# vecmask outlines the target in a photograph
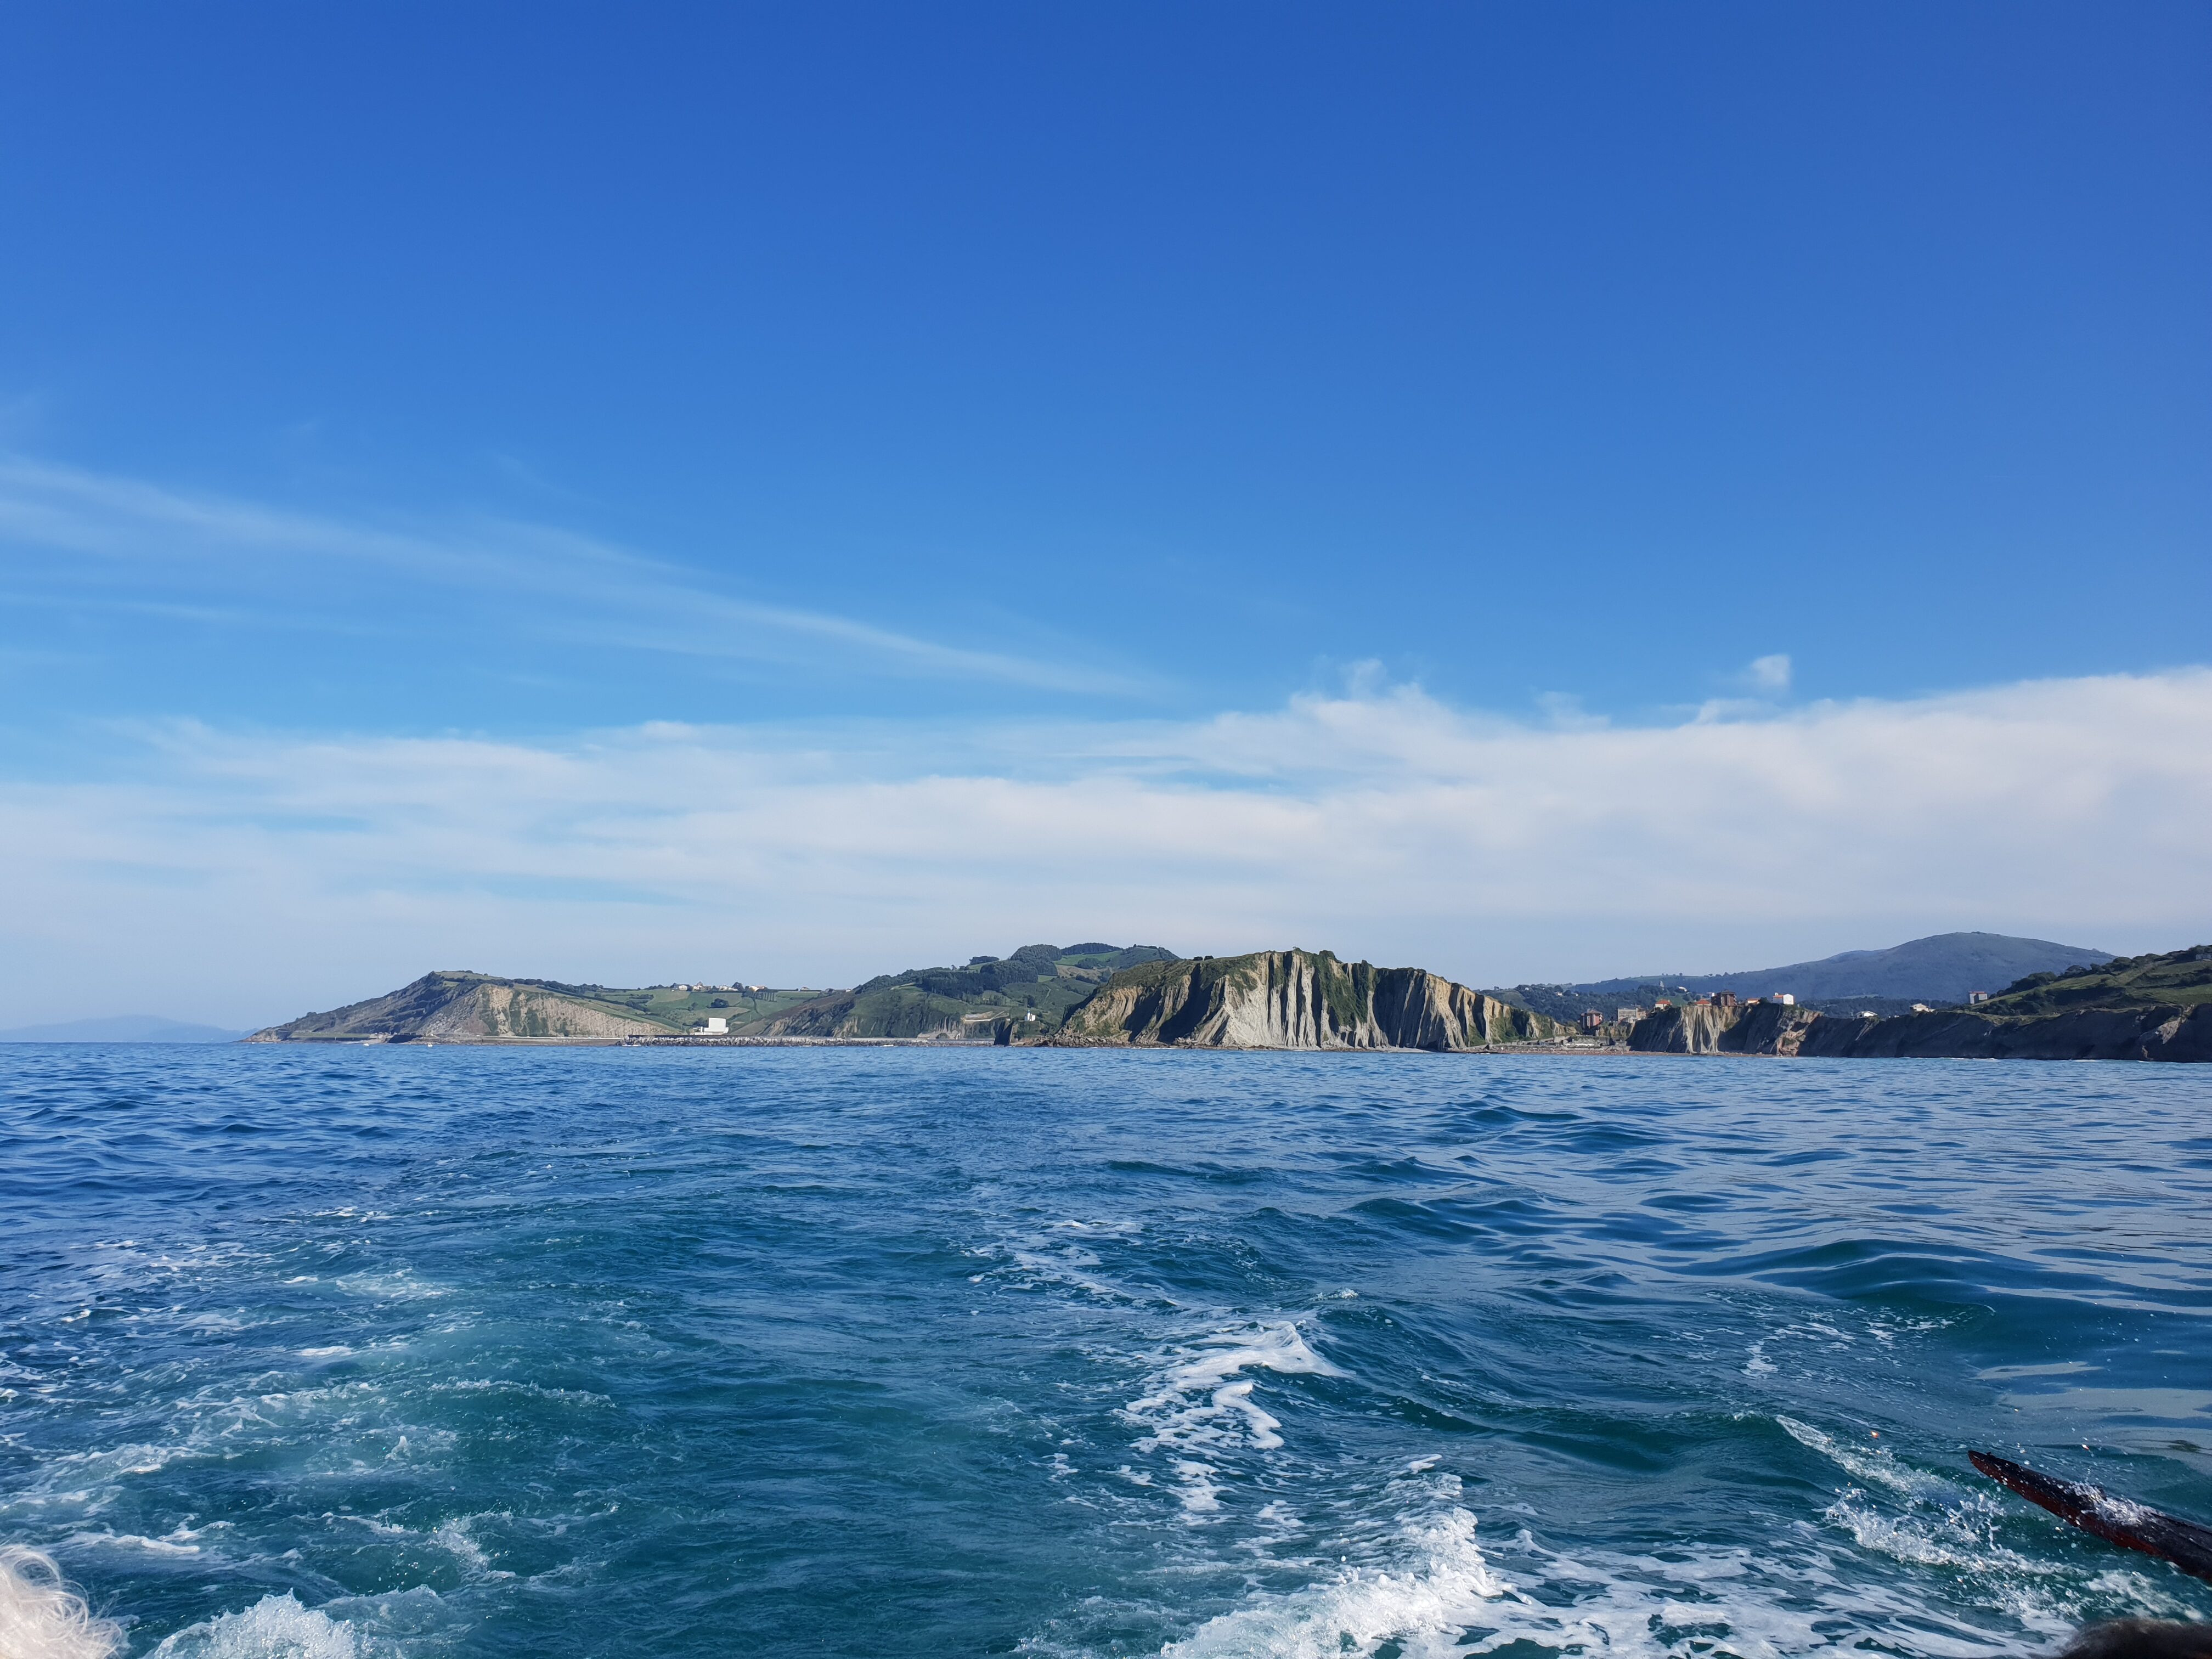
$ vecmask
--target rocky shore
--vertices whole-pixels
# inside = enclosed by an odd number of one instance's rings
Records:
[[[1968,1010],[1936,1010],[1889,1018],[1851,1019],[1774,1003],[1755,1002],[1734,1008],[1701,1004],[1659,1009],[1636,1024],[1627,1041],[1630,1050],[1641,1053],[1701,1054],[1733,1054],[1825,1058],[1939,1058],[2212,1061],[2212,1004],[2159,1005],[2133,1009],[2089,1008],[2030,1017],[1991,1016]]]

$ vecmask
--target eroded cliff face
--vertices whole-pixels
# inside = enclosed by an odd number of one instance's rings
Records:
[[[251,1042],[354,1041],[486,1042],[532,1038],[614,1039],[634,1034],[666,1035],[672,1028],[658,1021],[623,1017],[619,1012],[537,987],[471,974],[433,973],[385,996],[272,1027],[247,1038]]]
[[[1364,962],[1344,963],[1329,953],[1285,950],[1239,957],[1146,964],[1116,975],[1070,1017],[1053,1042],[1070,1046],[1169,1046],[1255,1048],[1462,1050],[1553,1038],[1559,1031],[1554,1022],[1417,969],[1380,969]]]
[[[862,1040],[939,1038],[975,1042],[1000,1041],[1001,1027],[1011,1032],[1020,1028],[1023,1009],[989,1010],[990,1017],[978,1021],[966,1016],[977,1012],[903,987],[860,998],[844,992],[799,1005],[763,1026],[748,1028],[745,1034],[778,1040],[799,1038],[839,1042]]]
[[[1697,1005],[1657,1011],[1634,1026],[1628,1042],[1632,1050],[1654,1053],[1775,1054],[1845,1058],[1881,1057],[2212,1061],[2212,1004],[2120,1010],[2082,1010],[2031,1018],[1995,1018],[1961,1010],[1938,1011],[1886,1019],[1850,1019],[1764,1002],[1732,1010]]]
[[[1628,1045],[1634,1051],[1659,1053],[1796,1054],[1821,1016],[1808,1009],[1762,1002],[1730,1009],[1697,1004],[1656,1010],[1632,1027]]]
[[[629,1035],[655,1033],[665,1029],[657,1022],[624,1018],[589,1005],[530,987],[485,982],[470,997],[456,1000],[447,1011],[424,1024],[420,1035],[428,1039],[493,1040],[522,1037],[616,1038]]]
[[[2212,1003],[2188,1008],[2174,1006],[2133,1009],[2084,1009],[2038,1017],[1999,1018],[1963,1011],[1941,1011],[1883,1020],[1831,1019],[1808,1035],[1802,1052],[1808,1056],[2009,1058],[2059,1060],[2110,1060],[2212,1062]]]

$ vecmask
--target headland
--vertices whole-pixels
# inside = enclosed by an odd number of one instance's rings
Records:
[[[2129,958],[2083,951],[2091,960],[2028,973],[1999,992],[1942,1005],[1916,1000],[1894,1010],[1805,1003],[1785,993],[1742,996],[1718,985],[1707,994],[1653,997],[1650,1006],[1573,1008],[1568,988],[1476,990],[1420,968],[1387,967],[1301,948],[1182,958],[1158,945],[1027,945],[1008,956],[883,975],[847,990],[686,982],[629,989],[448,970],[434,972],[387,994],[270,1027],[246,1039],[255,1043],[450,1043],[507,1046],[613,1044],[723,1047],[890,1045],[1713,1055],[1824,1058],[1923,1057],[2212,1060],[2212,945]],[[1747,986],[1790,973],[1779,969],[1743,976]]]

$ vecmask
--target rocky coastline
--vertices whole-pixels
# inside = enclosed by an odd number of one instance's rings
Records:
[[[1700,1004],[1658,1009],[1636,1023],[1626,1041],[1628,1051],[1645,1054],[1741,1054],[1815,1058],[1925,1058],[2212,1061],[2212,1004],[2157,1005],[2135,1009],[2091,1008],[2027,1017],[1988,1016],[1968,1009],[1933,1010],[1888,1018],[1851,1019],[1767,1001],[1732,1007]]]

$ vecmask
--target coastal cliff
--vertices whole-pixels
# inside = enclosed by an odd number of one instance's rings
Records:
[[[1764,1001],[1731,1008],[1700,1003],[1658,1009],[1632,1025],[1627,1043],[1636,1052],[1698,1054],[1738,1054],[1792,1055],[1799,1053],[1809,1032],[1824,1018],[1820,1014],[1807,1009]]]
[[[1058,1046],[1164,1046],[1246,1048],[1463,1050],[1554,1039],[1561,1031],[1554,1021],[1417,969],[1379,969],[1366,962],[1342,963],[1331,953],[1291,950],[1142,965],[1115,975],[1070,1017],[1052,1042]]]
[[[1057,1028],[1062,1017],[1120,969],[1174,957],[1155,945],[1118,946],[1095,941],[1068,946],[1027,945],[1006,957],[975,957],[964,966],[914,969],[878,976],[848,991],[688,981],[629,988],[453,971],[433,972],[390,994],[266,1028],[246,1040],[258,1042],[619,1042],[628,1039],[794,1042],[922,1040],[1030,1045]]]
[[[1696,1054],[1733,1054],[1833,1058],[1937,1058],[2148,1060],[2212,1063],[2212,948],[2116,960],[2101,969],[2031,975],[2002,995],[1974,1007],[1923,1011],[1887,1018],[1851,1018],[1762,1000],[1733,1007],[1702,1003],[1660,1008],[1634,1024],[1627,1045],[1637,1052]]]
[[[546,983],[514,981],[468,972],[433,972],[391,994],[265,1029],[245,1039],[248,1042],[507,1042],[533,1040],[616,1040],[630,1036],[667,1035],[678,1029],[667,1022]]]
[[[1822,1019],[1807,1033],[1799,1052],[1808,1057],[1893,1058],[1917,1056],[1992,1059],[2154,1060],[2203,1063],[2212,1060],[2212,1003],[2186,1007],[2171,1005],[2131,1009],[2087,1009],[2026,1018],[1992,1018],[1974,1011],[1936,1011],[1883,1020]]]

